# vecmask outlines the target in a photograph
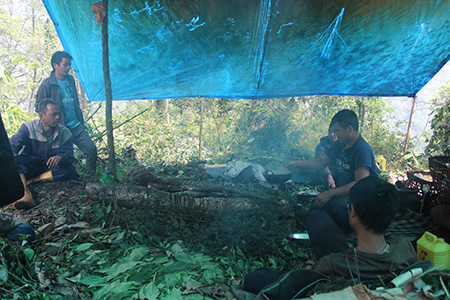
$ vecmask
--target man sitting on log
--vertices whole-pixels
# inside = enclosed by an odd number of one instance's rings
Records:
[[[26,209],[36,206],[30,191],[27,187],[27,183],[34,181],[61,181],[78,178],[78,174],[72,164],[74,160],[73,151],[72,135],[68,129],[59,123],[60,119],[60,112],[58,107],[54,101],[50,99],[45,99],[40,104],[38,110],[39,116],[39,120],[34,120],[23,123],[17,133],[9,139],[11,146],[25,191],[25,196],[14,203],[15,207],[19,209]]]
[[[363,178],[370,176],[376,176],[376,163],[372,148],[363,138],[358,131],[359,127],[357,115],[352,110],[344,109],[335,114],[330,123],[330,128],[337,136],[339,140],[333,143],[324,156],[312,160],[300,161],[292,161],[287,163],[287,168],[321,169],[334,163],[336,168],[336,188],[327,190],[317,195],[313,206],[307,217],[307,230],[317,258],[319,258],[333,252],[339,252],[347,247],[347,243],[337,244],[325,244],[322,242],[333,238],[334,232],[328,229],[328,226],[332,227],[336,225],[346,233],[350,233],[351,229],[348,220],[348,213],[347,208],[349,191],[354,184]]]

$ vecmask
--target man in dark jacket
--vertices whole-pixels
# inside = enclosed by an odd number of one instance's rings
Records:
[[[73,137],[73,141],[86,156],[86,176],[89,177],[95,175],[97,155],[97,150],[95,145],[86,131],[84,125],[83,117],[78,97],[74,78],[68,74],[71,67],[71,63],[72,57],[67,53],[63,51],[57,51],[52,55],[51,63],[53,70],[50,76],[42,81],[36,95],[36,112],[39,107],[40,102],[44,99],[49,98],[55,101],[62,113],[61,118],[61,123],[67,127],[71,132]]]
[[[16,134],[10,138],[11,147],[19,172],[21,178],[24,185],[25,193],[24,197],[18,200],[14,203],[17,209],[24,209],[36,206],[27,185],[27,181],[38,181],[42,180],[53,181],[60,181],[72,179],[76,179],[78,175],[72,163],[74,162],[72,135],[68,129],[60,124],[60,112],[58,107],[54,101],[50,99],[43,99],[38,110],[39,114],[39,120],[34,120],[23,123]]]

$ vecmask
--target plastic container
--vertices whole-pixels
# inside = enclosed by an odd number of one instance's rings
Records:
[[[386,171],[386,159],[381,155],[377,155],[375,158],[375,160],[379,167],[382,172]]]
[[[437,270],[445,270],[450,269],[450,245],[445,242],[443,238],[439,238],[429,232],[425,232],[422,236],[417,242],[417,253],[419,260],[430,260],[433,265],[442,265]]]
[[[114,182],[114,178],[110,171],[111,170],[106,170],[105,174],[102,175],[100,179],[100,182],[103,183],[112,183]]]

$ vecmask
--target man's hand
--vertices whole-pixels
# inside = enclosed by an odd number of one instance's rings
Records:
[[[297,164],[298,161],[288,161],[285,165],[286,168],[290,170],[294,169],[298,167]]]
[[[330,191],[324,191],[316,196],[314,205],[319,208],[325,205],[332,197]]]
[[[304,263],[304,268],[307,269],[313,269],[315,265],[315,262],[313,260],[309,259]]]
[[[54,168],[59,164],[62,159],[62,157],[57,155],[55,156],[53,156],[49,158],[46,164],[49,169],[53,169]]]
[[[333,189],[337,186],[336,185],[333,177],[331,176],[333,175],[328,175],[327,178],[328,188]]]

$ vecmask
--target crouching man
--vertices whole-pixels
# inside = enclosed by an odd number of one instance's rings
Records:
[[[36,206],[30,191],[27,186],[30,182],[46,180],[47,181],[61,181],[79,178],[78,175],[72,164],[74,160],[73,151],[72,135],[68,129],[59,123],[61,114],[58,107],[54,101],[50,99],[44,99],[38,108],[39,120],[28,121],[22,124],[18,132],[10,138],[10,143],[25,191],[24,197],[16,201],[14,204],[17,209],[27,209]]]

